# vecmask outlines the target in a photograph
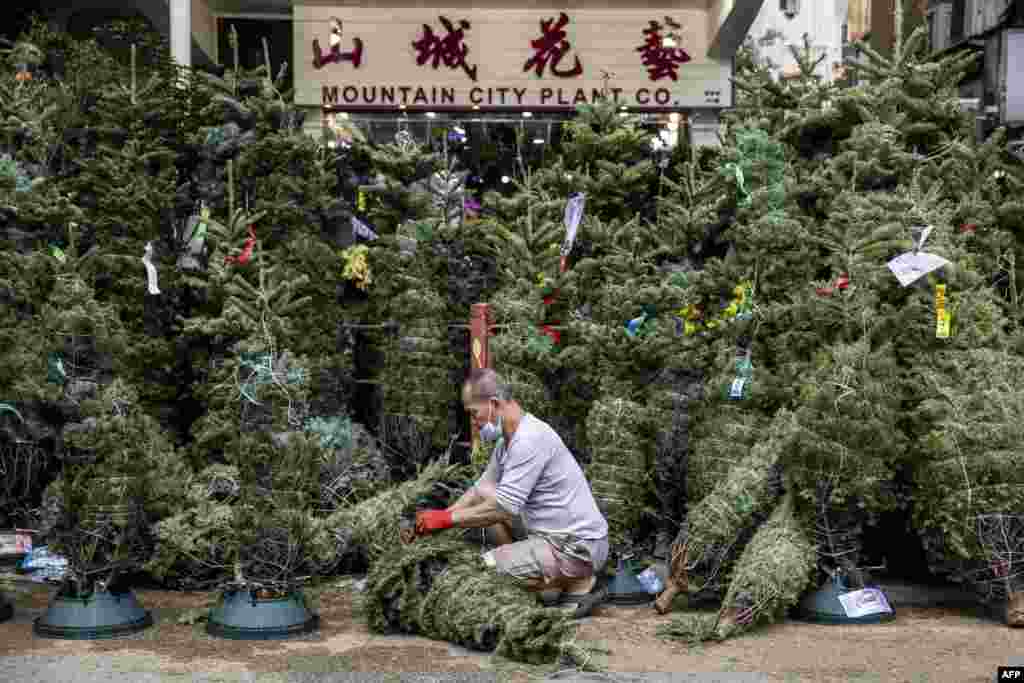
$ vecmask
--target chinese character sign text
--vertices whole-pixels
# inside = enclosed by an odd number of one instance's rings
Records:
[[[641,53],[642,64],[647,68],[650,80],[655,81],[665,78],[670,78],[674,81],[678,80],[678,69],[680,65],[691,61],[691,57],[684,49],[666,44],[666,38],[661,35],[663,27],[660,22],[651,20],[648,27],[642,31],[645,38],[644,44],[635,49]]]
[[[470,22],[463,20],[458,21],[458,29],[447,17],[441,16],[439,20],[447,32],[443,37],[436,34],[429,25],[424,24],[421,37],[411,45],[417,52],[417,65],[422,66],[429,61],[433,69],[438,69],[442,64],[447,68],[452,69],[461,68],[473,81],[477,81],[477,65],[469,66],[466,61],[470,49],[464,44],[465,32],[471,28]]]
[[[571,50],[571,45],[566,38],[567,34],[564,28],[569,21],[569,17],[563,11],[556,22],[554,18],[550,18],[540,21],[541,36],[530,43],[534,53],[525,63],[523,67],[524,72],[534,69],[537,77],[543,77],[545,68],[550,67],[551,73],[557,77],[564,78],[577,77],[583,73],[583,67],[578,56],[574,56],[574,66],[570,68],[560,68],[561,59]]]

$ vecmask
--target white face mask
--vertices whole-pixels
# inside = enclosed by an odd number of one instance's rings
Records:
[[[489,404],[489,414],[488,421],[480,427],[480,436],[483,441],[488,443],[497,441],[500,437],[502,433],[502,416],[498,415],[498,420],[496,425],[490,422],[493,410],[493,402]]]

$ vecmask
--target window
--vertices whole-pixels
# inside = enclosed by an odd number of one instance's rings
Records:
[[[841,44],[846,46],[849,42],[849,29],[848,24],[844,22],[841,27]]]
[[[780,0],[780,9],[788,18],[792,18],[799,13],[799,0]]]

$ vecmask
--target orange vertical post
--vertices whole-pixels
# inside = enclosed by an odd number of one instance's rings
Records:
[[[470,369],[492,368],[488,344],[492,321],[491,306],[487,303],[479,303],[471,305],[470,318]],[[479,434],[475,426],[471,426],[472,432],[472,445],[475,450],[479,443]]]

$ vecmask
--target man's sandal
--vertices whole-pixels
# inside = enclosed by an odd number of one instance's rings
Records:
[[[542,596],[542,600],[546,606],[560,608],[572,614],[572,618],[577,619],[589,616],[595,607],[599,606],[607,600],[608,592],[606,581],[599,577],[590,591],[585,593],[578,593],[562,592],[552,601],[550,597]]]
[[[539,599],[542,605],[549,608],[558,606],[562,604],[564,600],[565,593],[559,589],[551,590],[541,591],[539,594]]]

